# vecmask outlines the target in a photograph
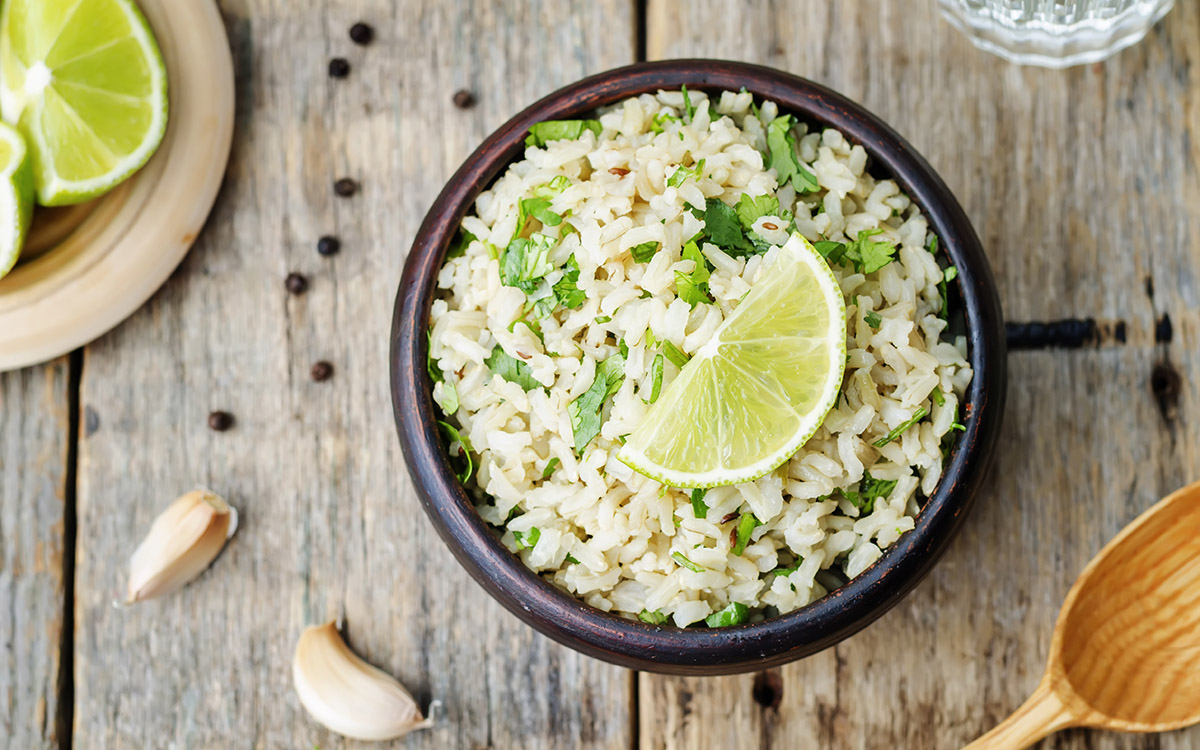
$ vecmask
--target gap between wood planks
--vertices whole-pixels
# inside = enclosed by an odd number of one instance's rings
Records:
[[[73,743],[74,689],[74,601],[77,519],[76,515],[78,448],[80,434],[81,390],[84,349],[80,348],[69,354],[67,394],[68,404],[68,430],[64,479],[63,578],[63,615],[60,635],[58,688],[55,735],[60,750],[71,750]]]

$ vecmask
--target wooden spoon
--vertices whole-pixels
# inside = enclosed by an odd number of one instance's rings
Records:
[[[968,746],[968,750],[1023,749],[1053,732],[1070,727],[1089,727],[1128,732],[1156,732],[1176,729],[1200,722],[1200,481],[1170,494],[1128,525],[1089,563],[1066,597],[1055,628],[1046,673],[1030,698],[1000,725]]]

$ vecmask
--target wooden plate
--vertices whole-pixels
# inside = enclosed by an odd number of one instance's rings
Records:
[[[229,156],[234,120],[234,79],[232,59],[221,15],[212,1],[140,0],[140,5],[156,35],[166,66],[169,80],[170,118],[164,140],[155,156],[137,175],[104,197],[84,206],[54,211],[38,210],[28,249],[14,271],[0,281],[0,372],[55,358],[97,338],[128,317],[162,285],[190,248],[214,203]]]

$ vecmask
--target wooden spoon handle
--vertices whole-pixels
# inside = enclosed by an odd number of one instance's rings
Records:
[[[1077,720],[1047,682],[1043,681],[1026,702],[996,727],[969,745],[963,750],[1021,750],[1052,733],[1076,724]]]

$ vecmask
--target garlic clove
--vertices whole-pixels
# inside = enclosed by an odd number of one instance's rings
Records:
[[[154,521],[148,534],[135,551],[131,559],[126,605],[174,592],[196,577],[212,563],[237,528],[237,513],[220,497],[208,490],[196,490],[179,497]]]
[[[358,740],[389,740],[431,725],[431,721],[424,718],[415,700],[395,678],[361,659],[349,649],[339,632],[335,620],[322,625],[308,627],[302,634],[297,645],[293,662],[293,682],[301,703],[313,718],[338,734]]]

